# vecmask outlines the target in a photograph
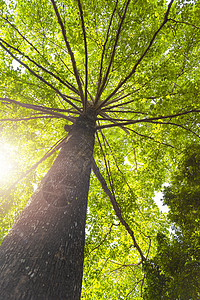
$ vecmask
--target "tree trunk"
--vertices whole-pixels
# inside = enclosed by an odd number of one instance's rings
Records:
[[[81,291],[83,267],[85,235],[85,228],[87,204],[91,166],[91,160],[94,146],[95,118],[89,119],[88,117],[80,116],[70,131],[67,139],[52,167],[42,181],[41,185],[32,197],[13,227],[2,243],[0,250],[0,299],[3,300],[41,300],[45,299],[52,300],[63,299],[72,300],[76,300],[80,299]]]

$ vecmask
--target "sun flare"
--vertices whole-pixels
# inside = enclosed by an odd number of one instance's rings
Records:
[[[6,183],[8,181],[11,174],[13,168],[13,164],[12,164],[8,149],[8,145],[4,144],[6,145],[1,145],[0,152],[0,183]]]

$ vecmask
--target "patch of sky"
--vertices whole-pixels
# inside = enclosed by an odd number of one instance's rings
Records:
[[[156,191],[154,198],[154,200],[160,211],[164,213],[168,213],[169,211],[169,209],[167,205],[163,205],[162,199],[163,197],[163,192],[161,191],[157,192]]]

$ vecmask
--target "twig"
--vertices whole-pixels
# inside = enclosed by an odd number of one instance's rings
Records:
[[[137,285],[141,282],[143,283],[144,279],[144,275],[143,278],[135,283],[135,285],[131,291],[125,296],[126,298],[126,300],[129,296],[134,290]]]
[[[121,266],[126,267],[138,266],[142,264],[142,261],[141,261],[138,263],[127,264],[123,264],[113,261],[109,259],[109,261],[113,263]]]

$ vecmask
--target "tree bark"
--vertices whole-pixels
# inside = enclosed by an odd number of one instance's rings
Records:
[[[86,116],[80,116],[72,127],[69,133],[66,141],[53,165],[42,181],[40,186],[32,197],[15,224],[9,233],[5,238],[0,248],[0,300],[29,300],[58,299],[67,300],[80,299],[82,281],[85,237],[85,228],[87,204],[91,166],[91,162],[94,144],[95,121],[95,117],[91,119]]]

